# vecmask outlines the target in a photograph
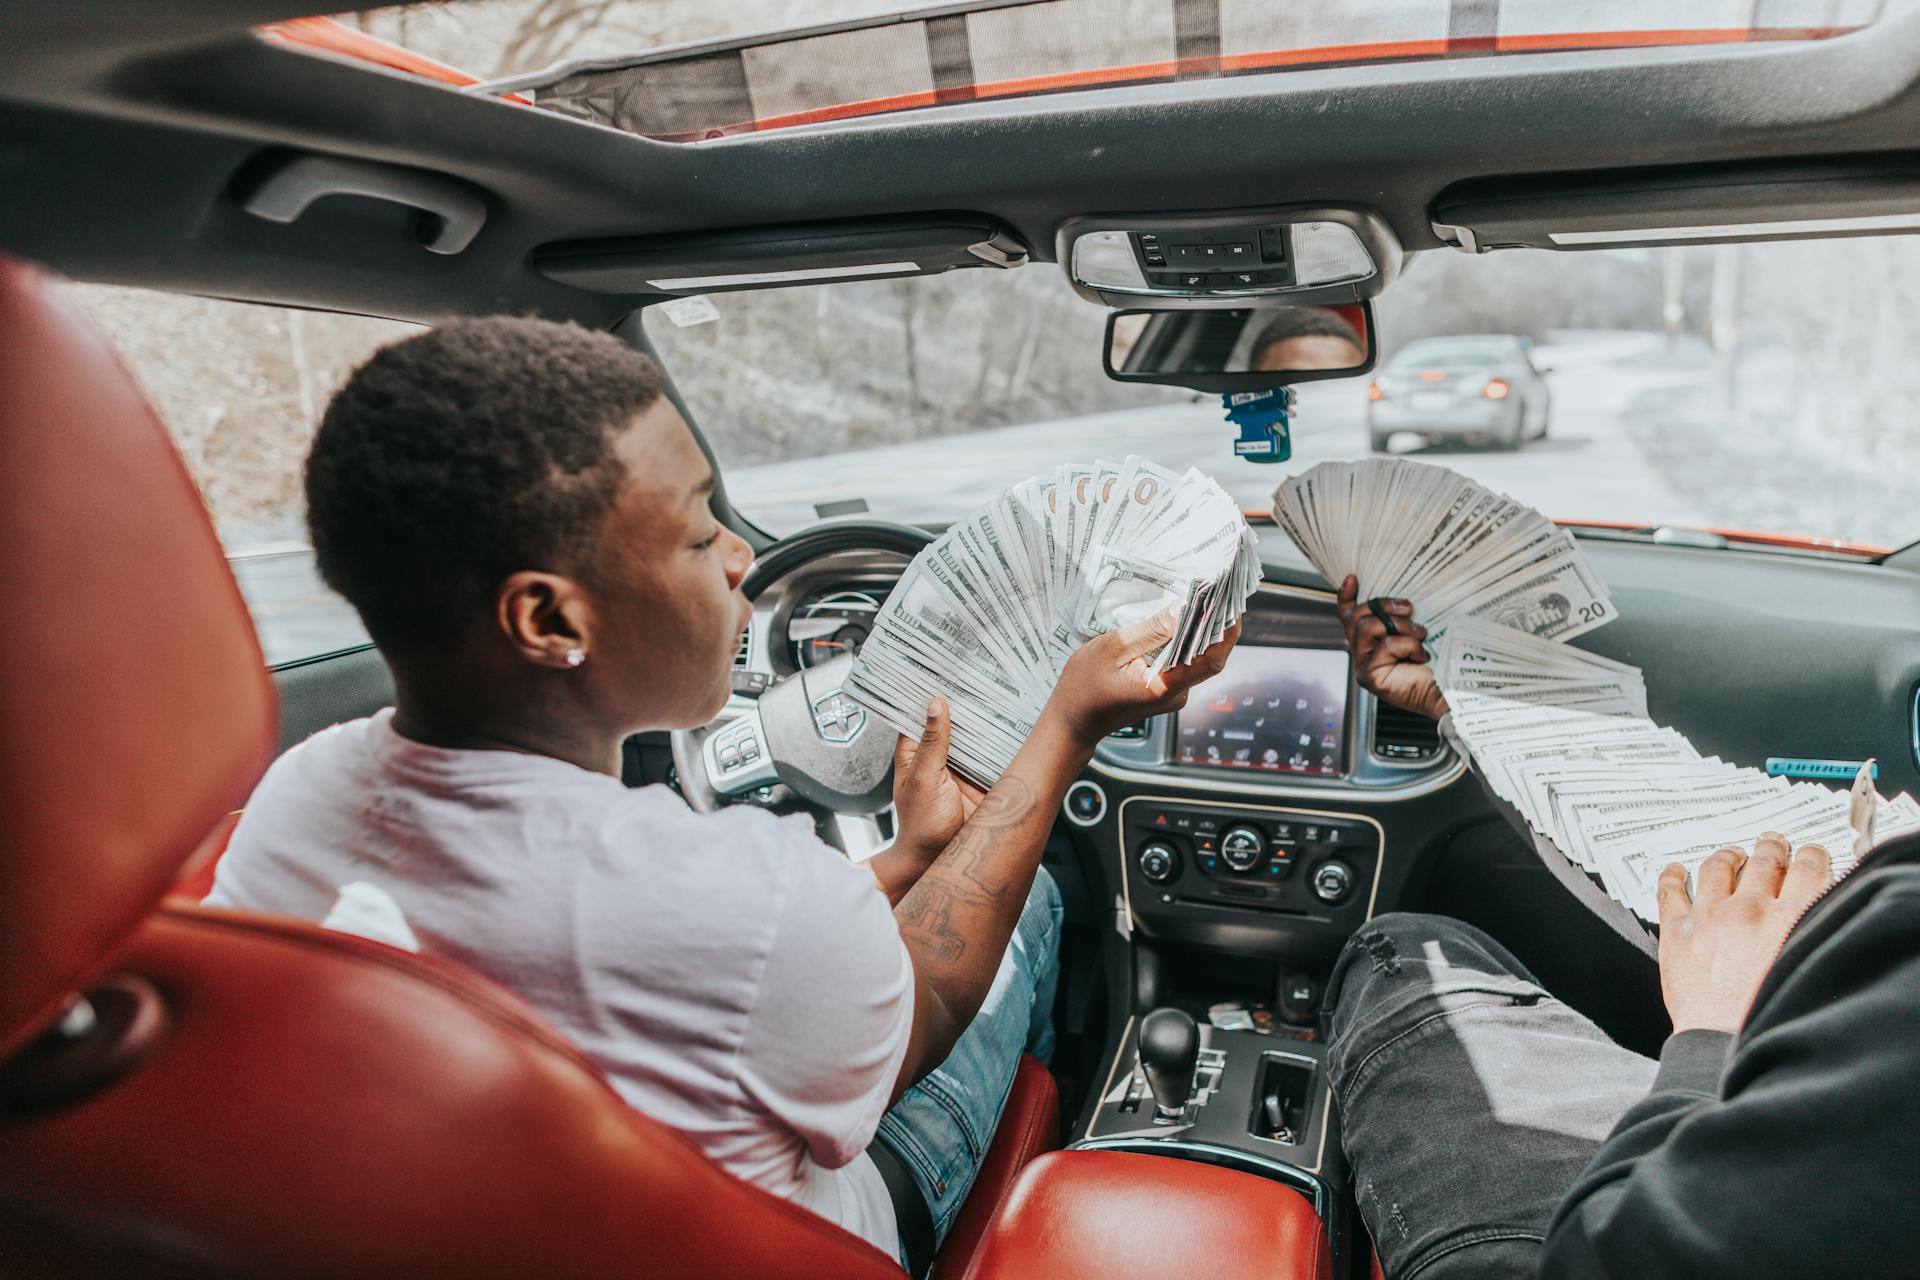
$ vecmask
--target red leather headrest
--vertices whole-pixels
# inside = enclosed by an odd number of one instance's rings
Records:
[[[0,256],[0,1056],[39,1030],[149,911],[220,817],[241,804],[272,754],[275,697],[249,619],[203,506],[161,424],[116,354],[48,275]]]

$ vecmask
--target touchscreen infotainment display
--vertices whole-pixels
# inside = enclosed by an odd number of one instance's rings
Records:
[[[1241,646],[1234,648],[1223,672],[1197,688],[1175,721],[1175,763],[1282,773],[1336,775],[1343,773],[1349,657],[1344,649]]]

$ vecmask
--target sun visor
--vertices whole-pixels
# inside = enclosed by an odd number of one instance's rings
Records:
[[[1629,171],[1572,178],[1564,175],[1478,180],[1447,189],[1433,203],[1433,231],[1445,242],[1470,253],[1510,247],[1570,250],[1920,232],[1920,164],[1906,158],[1863,157],[1812,162]]]
[[[595,293],[671,296],[938,273],[968,267],[1011,268],[1025,263],[1028,248],[1010,231],[980,214],[938,214],[909,218],[865,219],[815,224],[742,228],[693,236],[656,237],[549,245],[535,255],[535,269],[551,280]]]

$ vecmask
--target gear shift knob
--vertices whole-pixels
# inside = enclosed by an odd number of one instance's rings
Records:
[[[1177,1117],[1182,1114],[1192,1091],[1200,1046],[1199,1032],[1195,1019],[1177,1008],[1160,1007],[1147,1014],[1140,1022],[1138,1034],[1139,1057],[1149,1086],[1155,1098],[1158,1112],[1163,1117]]]

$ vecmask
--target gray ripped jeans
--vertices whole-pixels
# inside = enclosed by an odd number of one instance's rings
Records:
[[[1657,1063],[1616,1045],[1591,1021],[1550,996],[1515,958],[1488,935],[1459,921],[1437,916],[1390,913],[1364,925],[1340,956],[1328,987],[1329,1070],[1359,1208],[1389,1280],[1533,1277],[1550,1215],[1622,1114],[1649,1092]]]

